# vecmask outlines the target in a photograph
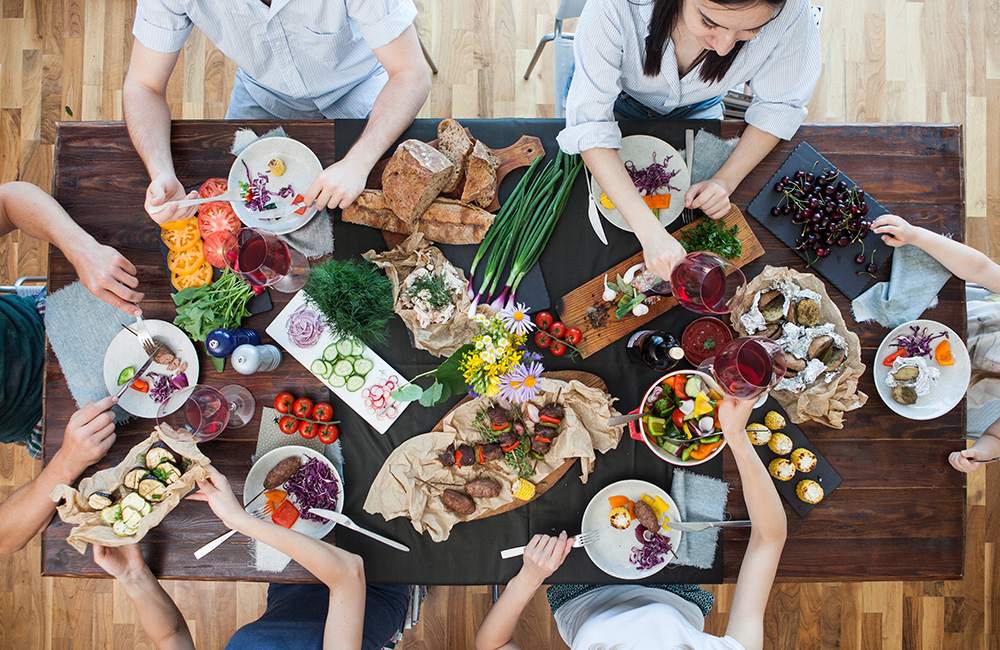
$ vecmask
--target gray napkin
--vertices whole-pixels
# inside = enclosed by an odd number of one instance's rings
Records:
[[[728,140],[723,140],[701,129],[695,136],[694,143],[694,154],[692,162],[691,179],[692,184],[709,179],[718,171],[728,158],[739,142],[739,137]]]
[[[134,323],[135,319],[94,296],[77,280],[72,284],[51,294],[47,299],[45,321],[47,335],[72,395],[78,406],[107,397],[108,391],[103,378],[104,357],[109,346],[116,335],[122,331],[121,325]],[[131,417],[117,405],[113,407],[117,424],[126,421]]]
[[[325,208],[317,212],[308,223],[296,231],[278,236],[283,240],[304,254],[307,258],[316,258],[332,253],[334,248],[332,220],[329,213]],[[245,148],[260,138],[277,137],[288,137],[283,128],[278,127],[258,137],[251,129],[239,129],[234,136],[231,152],[234,156],[238,156]]]
[[[729,488],[728,484],[718,479],[678,469],[674,469],[670,495],[677,505],[681,521],[722,521]],[[712,527],[700,532],[683,532],[678,550],[676,548],[677,559],[676,563],[704,569],[711,568],[715,555],[719,532],[718,528]]]
[[[917,319],[927,309],[937,305],[937,294],[952,274],[931,256],[916,246],[905,245],[896,249],[893,256],[889,283],[879,282],[852,301],[852,310],[855,320],[860,323],[874,320],[886,328],[894,328],[906,322]]]

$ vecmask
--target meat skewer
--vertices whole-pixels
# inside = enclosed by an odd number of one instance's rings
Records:
[[[474,445],[462,444],[456,448],[453,443],[445,451],[438,455],[438,460],[446,467],[465,467],[501,459],[503,453],[500,444],[490,443],[492,444],[478,444]]]

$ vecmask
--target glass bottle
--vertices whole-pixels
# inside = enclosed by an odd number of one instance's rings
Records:
[[[684,358],[684,353],[679,341],[672,333],[662,330],[640,330],[631,335],[627,343],[627,356],[633,363],[645,365],[651,369],[661,372],[668,372],[675,367],[680,360]]]

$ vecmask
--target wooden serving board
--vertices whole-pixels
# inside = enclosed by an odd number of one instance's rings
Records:
[[[605,272],[596,277],[559,299],[556,304],[560,319],[567,327],[576,326],[583,334],[583,339],[577,346],[585,358],[597,352],[677,305],[676,298],[665,296],[649,307],[648,313],[640,317],[629,314],[620,320],[613,317],[617,304],[603,300]],[[742,244],[742,256],[731,261],[738,267],[742,267],[763,255],[764,250],[749,226],[744,215],[735,204],[722,219],[727,229],[735,225],[739,227],[738,238]],[[644,260],[641,251],[610,269],[605,273],[611,281],[632,266]],[[683,233],[696,227],[696,221],[672,234],[679,240]]]
[[[514,510],[538,498],[562,478],[565,474],[575,463],[578,459],[574,458],[569,460],[548,475],[536,480],[536,492],[530,501],[515,501],[495,509],[490,510],[478,515],[473,519],[481,519]],[[604,381],[596,375],[582,371],[569,370],[542,373],[543,377],[569,382],[574,379],[586,385],[607,392],[608,388]],[[443,431],[443,421],[456,409],[473,398],[467,396],[463,399],[452,409],[433,427],[432,431]]]

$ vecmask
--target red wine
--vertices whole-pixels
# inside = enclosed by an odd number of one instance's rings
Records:
[[[638,364],[643,364],[654,370],[665,372],[671,370],[684,356],[684,352],[677,338],[671,332],[655,330],[640,330],[632,335],[627,342],[627,355],[632,362]]]
[[[724,268],[718,266],[708,269],[702,281],[701,290],[701,302],[705,307],[714,311],[720,308],[725,299],[726,289],[726,274]]]
[[[749,341],[740,350],[736,361],[739,371],[745,381],[756,386],[769,386],[771,379],[771,361],[765,350],[757,342]]]

